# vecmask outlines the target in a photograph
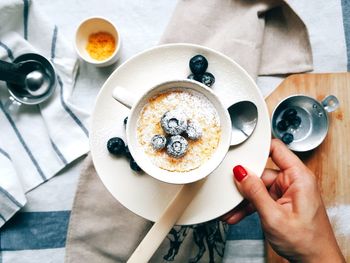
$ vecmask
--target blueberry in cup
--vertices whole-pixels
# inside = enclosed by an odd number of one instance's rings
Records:
[[[293,119],[297,116],[297,111],[295,109],[291,108],[287,109],[286,109],[282,116],[282,119],[289,120],[289,121]]]
[[[284,119],[280,120],[277,124],[277,129],[281,131],[286,131],[288,129],[289,125],[290,125],[288,121]]]
[[[193,121],[189,121],[187,126],[186,133],[187,137],[192,140],[197,140],[202,137],[202,129],[199,124]]]
[[[300,126],[301,122],[301,118],[299,116],[295,116],[290,122],[292,127],[295,129],[296,129]]]
[[[293,142],[294,138],[294,136],[290,133],[285,133],[282,137],[282,141],[286,144],[288,145]]]
[[[188,143],[186,139],[180,135],[178,135],[170,137],[166,150],[169,155],[175,158],[179,158],[183,156],[184,156],[187,151],[188,147]]]
[[[178,110],[174,110],[172,111],[167,111],[162,117],[160,122],[163,129],[166,134],[174,135],[178,135],[182,133],[186,130],[187,126],[187,119],[186,115],[182,112]]]
[[[152,147],[156,150],[161,150],[165,148],[167,141],[166,137],[162,135],[154,135],[151,140]]]

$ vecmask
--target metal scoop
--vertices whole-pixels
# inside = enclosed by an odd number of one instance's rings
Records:
[[[38,54],[32,53],[27,53],[18,57],[11,63],[0,60],[0,80],[6,81],[11,101],[16,101],[20,104],[34,105],[42,102],[48,99],[53,94],[56,84],[56,75],[55,70],[50,62],[44,57]]]
[[[36,61],[32,61],[17,63],[12,63],[0,60],[0,80],[6,81],[8,83],[13,84],[17,86],[25,93],[27,93],[32,96],[39,96],[46,93],[49,88],[49,82],[45,74],[45,70],[41,64]]]
[[[228,110],[231,120],[232,128],[231,143],[230,145],[232,146],[240,144],[249,138],[255,129],[257,123],[258,117],[258,113],[256,105],[252,102],[248,101],[241,101],[229,106]]]

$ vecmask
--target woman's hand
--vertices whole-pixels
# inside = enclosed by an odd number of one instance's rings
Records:
[[[230,224],[234,224],[238,222],[247,215],[257,211],[260,217],[265,236],[275,251],[280,255],[292,261],[309,262],[345,262],[335,238],[321,197],[318,189],[316,180],[314,175],[280,140],[272,140],[270,156],[272,160],[280,170],[265,169],[261,179],[256,176],[247,169],[237,165],[234,169],[235,182],[238,189],[245,198],[241,204],[223,217],[222,219]]]

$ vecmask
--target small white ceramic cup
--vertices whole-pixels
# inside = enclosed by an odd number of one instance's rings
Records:
[[[82,21],[78,27],[76,31],[75,38],[75,45],[76,51],[81,59],[85,61],[98,67],[108,66],[114,63],[119,59],[121,47],[121,38],[116,26],[112,22],[105,18],[99,17],[91,17]],[[87,52],[86,48],[88,41],[90,35],[98,32],[106,32],[110,34],[114,37],[116,46],[115,50],[111,56],[104,60],[97,60],[91,57]]]
[[[131,109],[128,119],[126,130],[127,143],[131,154],[142,170],[151,176],[163,182],[175,184],[185,184],[197,181],[207,176],[217,168],[223,160],[229,149],[231,138],[231,121],[227,110],[215,94],[203,84],[190,80],[175,80],[173,81],[168,81],[155,86],[137,99],[133,97],[133,94],[129,94],[125,88],[121,87],[116,87],[112,93],[113,98]],[[149,158],[144,151],[143,147],[138,142],[136,126],[139,116],[143,108],[149,101],[149,99],[161,93],[173,90],[195,91],[205,96],[210,101],[217,111],[220,120],[221,130],[221,137],[217,148],[210,159],[199,167],[193,170],[185,172],[174,172],[165,170],[160,168],[151,162]]]

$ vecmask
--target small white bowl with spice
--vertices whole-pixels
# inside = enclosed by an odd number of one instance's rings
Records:
[[[112,22],[105,18],[101,17],[91,17],[82,21],[78,27],[76,31],[75,40],[75,47],[77,52],[81,59],[85,61],[98,67],[108,66],[116,62],[119,58],[121,46],[121,38],[116,26]]]

